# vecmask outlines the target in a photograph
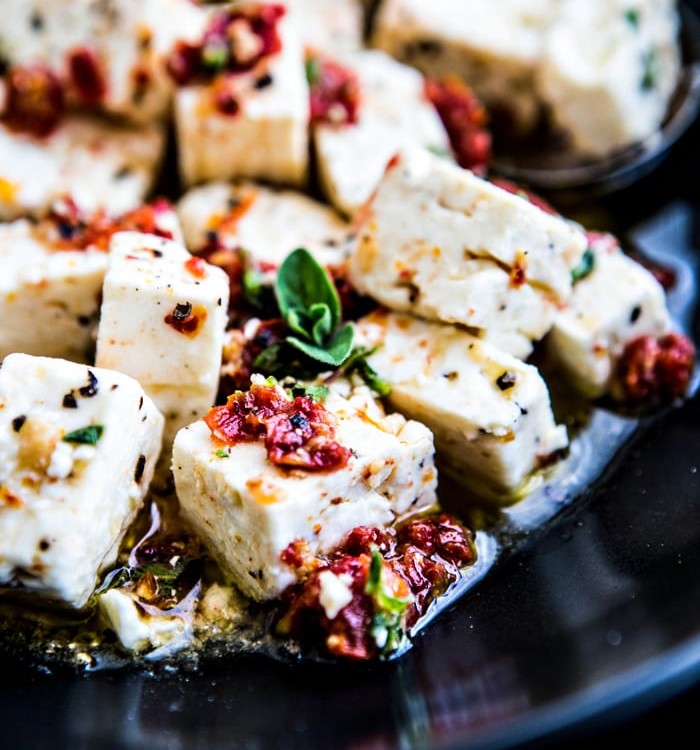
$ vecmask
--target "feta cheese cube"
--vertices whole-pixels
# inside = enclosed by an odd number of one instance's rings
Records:
[[[570,136],[572,148],[585,154],[600,156],[650,136],[664,120],[671,97],[677,85],[680,66],[680,48],[678,42],[679,17],[676,0],[568,0],[560,5],[555,21],[547,31],[538,83],[543,98],[550,108],[555,124]]]
[[[571,295],[571,270],[579,261],[588,243],[582,228],[559,217],[550,215],[528,202],[424,150],[405,150],[392,161],[375,194],[358,220],[358,243],[349,263],[351,278],[358,290],[373,297],[391,309],[412,312],[428,319],[460,323],[503,345],[511,340],[514,355],[528,356],[532,342],[542,337],[550,327],[557,307]]]
[[[451,154],[449,138],[434,107],[425,96],[423,76],[415,70],[394,60],[383,52],[364,50],[343,58],[342,63],[357,75],[361,97],[357,122],[339,124],[317,123],[312,130],[321,187],[332,204],[346,214],[351,215],[369,199],[383,175],[387,164],[399,148],[405,145],[423,146],[441,153]]]
[[[138,380],[166,416],[166,444],[179,428],[205,413],[213,403],[217,392],[229,293],[228,277],[222,270],[193,257],[179,243],[136,232],[123,232],[115,235],[110,242],[109,263],[103,286],[103,297],[97,341],[96,364],[129,374]]]
[[[391,386],[387,402],[406,417],[419,420],[431,429],[435,437],[438,467],[472,492],[493,499],[512,500],[526,487],[534,472],[555,453],[569,445],[566,428],[555,423],[547,386],[537,369],[456,327],[433,323],[379,309],[355,324],[360,340],[377,350],[367,359],[379,376]]]
[[[425,75],[435,77],[457,74],[473,89],[495,115],[505,113],[511,125],[523,131],[531,130],[539,121],[541,108],[534,78],[541,58],[545,31],[559,0],[502,0],[485,4],[482,0],[461,0],[457,9],[453,0],[383,0],[377,14],[372,41],[373,45],[387,52],[399,60],[415,66]]]
[[[245,594],[259,600],[272,599],[297,580],[301,571],[281,558],[290,544],[300,551],[307,562],[315,555],[333,550],[353,528],[360,525],[385,526],[404,514],[420,511],[435,503],[436,472],[433,466],[433,437],[427,427],[396,415],[384,417],[376,413],[376,405],[366,411],[361,405],[372,396],[351,401],[331,392],[324,404],[335,420],[335,440],[352,452],[346,466],[323,472],[281,468],[269,460],[262,440],[238,442],[223,451],[203,419],[177,433],[173,450],[173,471],[182,514],[234,582]]]
[[[672,326],[663,288],[650,272],[622,252],[615,238],[610,235],[598,235],[593,238],[590,247],[594,260],[593,269],[589,275],[576,282],[568,305],[557,314],[552,328],[545,341],[547,355],[586,396],[593,397],[601,396],[609,390],[616,364],[627,343],[638,336],[648,335],[659,336],[670,331]]]
[[[30,594],[75,608],[83,608],[94,590],[99,572],[115,561],[121,539],[142,505],[160,452],[163,418],[137,382],[123,374],[53,358],[37,357],[18,353],[5,356],[0,371],[0,586],[27,590]]]
[[[242,249],[253,264],[279,266],[289,253],[297,247],[305,247],[322,265],[329,266],[341,263],[348,253],[352,236],[350,226],[330,208],[299,192],[288,190],[275,190],[250,183],[234,185],[213,183],[187,191],[177,206],[187,245],[194,254],[210,243],[212,231],[216,233],[217,243],[224,248]]]
[[[103,212],[90,216],[70,211],[76,207],[64,200],[56,204],[53,214],[37,223],[22,220],[0,225],[0,264],[3,270],[0,281],[0,358],[14,351],[84,362],[91,360],[103,282],[107,267],[106,243],[111,232],[121,226],[134,226],[140,214],[152,217],[156,228],[179,237],[180,232],[175,213],[164,204],[141,208],[127,215],[110,219]],[[62,205],[73,221],[63,221],[58,212]]]
[[[69,104],[97,107],[105,112],[142,123],[165,118],[169,112],[174,86],[166,66],[166,58],[176,40],[195,40],[204,31],[208,13],[188,0],[127,0],[100,2],[92,0],[72,0],[65,2],[50,0],[6,0],[0,36],[0,48],[6,61],[15,66],[43,65],[51,69],[63,84]]]
[[[179,164],[182,179],[186,187],[202,181],[246,177],[293,185],[302,185],[306,182],[308,167],[308,87],[305,76],[302,44],[292,17],[288,12],[278,22],[281,50],[264,57],[248,72],[222,73],[214,77],[210,83],[198,83],[180,87],[175,98],[175,118]]]
[[[111,215],[123,213],[141,204],[153,185],[164,152],[165,136],[163,127],[153,124],[140,127],[120,125],[81,115],[72,115],[65,118],[57,129],[46,138],[38,138],[10,131],[0,123],[0,220],[10,220],[24,215],[43,215],[55,200],[70,194],[82,209],[88,212],[104,207]]]

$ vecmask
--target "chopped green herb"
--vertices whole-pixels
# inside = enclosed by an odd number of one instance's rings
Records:
[[[306,78],[309,85],[313,85],[318,82],[321,72],[321,65],[319,60],[314,57],[308,57],[305,63],[305,68]]]
[[[651,48],[643,55],[642,60],[643,73],[640,85],[643,90],[647,91],[656,87],[662,74],[661,65],[661,59],[656,48]]]
[[[89,426],[75,430],[64,435],[62,439],[65,442],[77,444],[96,445],[104,430],[103,425],[89,425]]]
[[[590,247],[584,252],[578,265],[571,270],[572,283],[575,283],[581,280],[587,276],[594,270],[595,264],[595,257]]]
[[[341,371],[347,374],[354,372],[358,374],[371,390],[381,397],[385,397],[390,393],[391,387],[389,383],[381,379],[378,374],[369,363],[367,358],[376,351],[378,347],[356,347],[351,353],[348,358],[341,367]]]
[[[329,391],[328,387],[323,385],[305,385],[297,384],[290,389],[292,397],[303,396],[310,396],[315,401],[322,402],[327,398]]]
[[[226,65],[228,61],[228,50],[226,46],[219,44],[208,44],[203,47],[202,52],[202,62],[207,70],[212,73],[220,72]]]
[[[220,458],[227,458],[231,456],[230,450],[221,448],[216,450],[215,455]]]
[[[412,600],[411,597],[404,598],[396,596],[388,590],[384,580],[384,560],[378,548],[373,545],[368,578],[365,588],[365,594],[371,597],[374,603],[374,614],[370,628],[370,632],[382,654],[388,654],[398,650],[406,638],[404,627],[403,617]]]
[[[639,27],[640,16],[639,15],[639,10],[635,8],[628,8],[624,13],[624,18],[633,28],[638,29]]]

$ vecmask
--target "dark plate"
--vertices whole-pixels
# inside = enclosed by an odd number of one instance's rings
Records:
[[[642,423],[599,479],[543,529],[498,564],[485,579],[439,617],[416,640],[413,650],[389,664],[332,666],[304,663],[288,666],[260,658],[238,658],[206,663],[196,673],[155,675],[144,671],[90,674],[47,674],[15,657],[0,654],[0,748],[65,748],[209,750],[230,749],[312,748],[342,750],[389,750],[409,748],[508,748],[549,738],[564,742],[601,726],[615,726],[700,682],[700,396]],[[677,253],[688,270],[677,294],[689,293],[699,260],[700,124],[696,124],[679,141],[665,162],[639,182],[584,211],[591,226],[607,225],[649,253]],[[698,311],[690,310],[690,329],[700,339]]]

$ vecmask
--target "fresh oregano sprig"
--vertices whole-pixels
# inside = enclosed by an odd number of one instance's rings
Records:
[[[285,339],[287,343],[312,359],[333,367],[339,367],[352,353],[354,330],[350,323],[341,324],[341,304],[336,288],[328,274],[305,248],[298,248],[288,255],[278,270],[275,288],[275,293],[281,315],[291,332]]]

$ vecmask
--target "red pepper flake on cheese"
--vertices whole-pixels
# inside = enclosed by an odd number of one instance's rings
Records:
[[[336,125],[356,124],[358,120],[360,101],[360,86],[355,72],[328,58],[312,50],[308,50],[306,56],[306,75],[310,90],[310,119],[312,123],[326,123]]]
[[[81,102],[89,107],[99,104],[107,94],[107,85],[100,61],[95,51],[87,47],[81,47],[73,50],[68,54],[68,69],[71,82]]]
[[[194,306],[189,302],[176,303],[172,311],[164,317],[164,322],[179,333],[184,334],[190,337],[194,337],[198,334],[207,318],[207,309],[200,305]]]
[[[449,76],[442,79],[427,79],[425,86],[425,95],[435,108],[442,121],[459,165],[481,175],[487,172],[491,157],[491,135],[487,128],[487,114],[485,108],[471,89],[455,76]]]
[[[11,67],[5,78],[7,88],[5,109],[2,120],[7,127],[15,131],[28,133],[38,137],[46,137],[54,131],[62,119],[65,108],[64,91],[60,80],[51,70],[41,65]]]
[[[226,405],[213,407],[204,418],[214,438],[229,446],[243,441],[264,440],[269,460],[276,465],[313,471],[327,471],[341,468],[346,465],[350,457],[350,451],[335,440],[335,428],[332,415],[323,405],[309,396],[299,396],[292,398],[276,385],[254,383],[248,392],[239,391],[228,397]]]
[[[207,81],[222,73],[235,74],[249,72],[265,59],[281,51],[282,46],[278,28],[279,21],[286,13],[286,8],[278,3],[250,5],[216,14],[204,34],[201,42],[197,44],[179,41],[168,59],[168,71],[177,84],[184,85]]]
[[[671,401],[682,396],[687,392],[695,363],[695,348],[692,341],[685,335],[677,332],[673,332],[657,338],[650,336],[641,336],[634,339],[627,344],[618,363],[617,372],[617,379],[624,398],[629,404],[650,404]]]
[[[185,268],[194,278],[203,279],[206,275],[206,269],[207,265],[205,260],[200,257],[193,256],[184,263]]]
[[[289,588],[282,594],[282,613],[277,626],[279,632],[297,639],[305,646],[318,648],[326,655],[354,660],[368,660],[397,649],[407,629],[425,614],[432,601],[459,579],[461,569],[476,562],[476,552],[472,532],[445,513],[410,521],[393,530],[362,526],[354,529],[336,551],[324,558],[317,558],[306,580]],[[282,554],[282,562],[302,568],[291,544]],[[326,596],[329,585],[336,591],[335,596]]]

